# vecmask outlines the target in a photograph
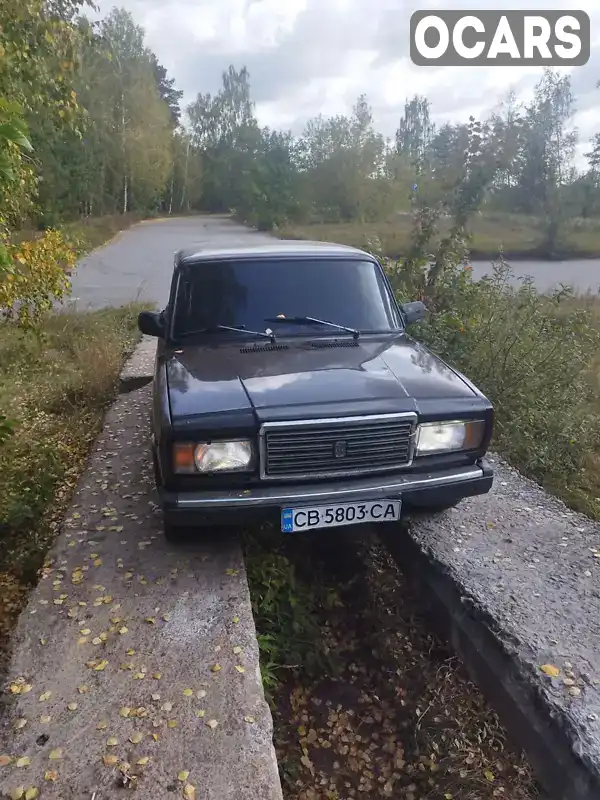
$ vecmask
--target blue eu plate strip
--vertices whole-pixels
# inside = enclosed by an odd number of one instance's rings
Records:
[[[289,508],[282,510],[282,518],[281,516],[282,524],[282,532],[293,532],[293,509]]]

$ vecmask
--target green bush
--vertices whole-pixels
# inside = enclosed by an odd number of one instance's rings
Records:
[[[600,515],[600,501],[590,485],[600,480],[585,469],[600,452],[600,411],[596,378],[593,367],[600,350],[600,327],[593,306],[575,302],[571,291],[561,290],[548,297],[538,293],[531,280],[524,279],[514,286],[509,265],[502,261],[494,265],[492,275],[474,282],[469,267],[446,267],[433,285],[428,285],[426,268],[405,268],[401,265],[385,264],[401,300],[422,298],[431,311],[425,321],[414,327],[412,333],[446,361],[460,370],[485,392],[497,409],[493,446],[513,464],[545,486],[596,516]]]

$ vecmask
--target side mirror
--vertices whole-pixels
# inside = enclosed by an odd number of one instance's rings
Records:
[[[425,317],[426,311],[426,307],[422,301],[416,301],[412,302],[406,303],[401,306],[401,310],[405,318],[406,326],[420,321]]]
[[[159,312],[143,311],[138,315],[138,328],[142,334],[159,338],[163,337],[165,332],[164,327],[164,323],[162,315]]]

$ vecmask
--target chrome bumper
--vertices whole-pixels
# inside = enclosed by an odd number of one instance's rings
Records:
[[[491,470],[478,465],[462,467],[428,473],[387,476],[372,476],[362,479],[348,479],[339,484],[294,485],[253,487],[247,490],[173,493],[165,493],[162,499],[165,507],[176,512],[203,510],[264,508],[300,504],[325,504],[400,496],[408,492],[434,491],[456,486],[459,493],[461,484],[477,482],[490,476]]]

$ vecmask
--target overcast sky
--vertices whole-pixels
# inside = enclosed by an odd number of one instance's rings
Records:
[[[411,13],[416,9],[547,8],[586,10],[592,22],[592,54],[587,65],[572,69],[572,81],[578,113],[575,119],[582,141],[580,151],[584,151],[591,135],[600,130],[600,89],[595,88],[600,76],[600,0],[487,0],[477,3],[460,0],[120,0],[95,0],[103,17],[114,5],[126,8],[146,31],[146,41],[184,93],[184,105],[193,100],[198,92],[218,91],[222,72],[230,64],[248,67],[259,123],[300,132],[307,119],[319,113],[330,114],[349,112],[358,94],[365,92],[372,106],[378,130],[388,137],[394,135],[407,95],[427,94],[436,122],[467,120],[470,114],[481,116],[493,108],[511,87],[526,100],[542,69],[511,67],[478,67],[442,68],[413,66],[409,56],[409,22]]]

